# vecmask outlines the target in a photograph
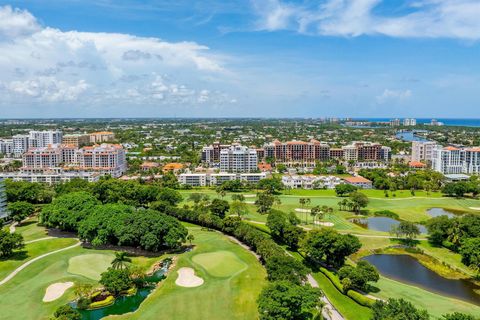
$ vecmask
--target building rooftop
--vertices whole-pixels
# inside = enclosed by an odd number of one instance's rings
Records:
[[[361,176],[356,176],[354,177],[348,177],[344,178],[344,182],[345,181],[349,183],[370,183],[371,181]]]

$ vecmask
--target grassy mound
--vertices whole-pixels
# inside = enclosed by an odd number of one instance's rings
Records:
[[[93,280],[99,280],[101,273],[107,270],[107,269],[111,264],[112,259],[113,261],[113,256],[105,254],[100,254],[97,253],[93,254],[86,254],[73,257],[69,259],[67,271],[72,274],[80,275]]]
[[[245,269],[248,266],[233,253],[229,251],[216,251],[218,252],[213,252],[198,254],[192,257],[192,261],[197,264],[203,267],[209,274],[213,276],[222,278],[231,276]]]

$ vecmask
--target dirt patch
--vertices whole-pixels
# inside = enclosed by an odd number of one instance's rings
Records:
[[[56,283],[52,284],[48,287],[47,288],[44,296],[42,301],[45,302],[50,302],[58,299],[64,294],[66,290],[70,288],[74,285],[73,282],[65,282],[63,283]]]
[[[177,272],[178,273],[178,277],[175,283],[179,286],[192,288],[190,287],[196,287],[200,286],[204,283],[203,279],[195,275],[195,273],[194,269],[185,267],[181,267]]]

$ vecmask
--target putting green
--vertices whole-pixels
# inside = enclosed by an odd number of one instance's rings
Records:
[[[201,266],[211,275],[215,277],[228,277],[233,275],[249,267],[233,253],[228,251],[217,251],[208,253],[198,254],[192,257],[192,261],[197,264]]]
[[[67,271],[72,274],[80,275],[93,280],[99,280],[102,272],[106,271],[109,266],[110,266],[113,259],[113,255],[103,254],[85,254],[70,258],[68,263],[68,267]]]

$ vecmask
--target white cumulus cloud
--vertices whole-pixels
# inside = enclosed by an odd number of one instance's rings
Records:
[[[469,40],[480,40],[480,0],[424,0],[395,2],[399,10],[407,8],[403,12],[391,15],[374,10],[382,5],[393,5],[386,0],[330,0],[295,2],[288,2],[284,0],[252,0],[254,9],[258,17],[257,24],[258,29],[271,31],[278,30],[294,30],[301,33],[307,33],[320,35],[353,37],[364,35],[381,35],[393,37],[434,38],[449,38]]]
[[[232,98],[223,92],[216,94],[213,82],[207,79],[224,79],[229,72],[224,67],[224,57],[213,53],[208,47],[194,42],[170,42],[155,38],[140,37],[128,34],[63,31],[53,28],[41,26],[32,14],[26,11],[5,6],[0,9],[0,106],[7,106],[17,102],[41,105],[43,103],[77,102],[81,105],[130,105],[134,103],[148,104],[181,105],[199,105],[206,102],[205,92],[209,92],[208,102],[227,105]]]
[[[382,94],[377,96],[376,100],[378,104],[384,104],[390,102],[396,102],[403,101],[410,98],[412,94],[411,90],[397,90],[385,89]]]

